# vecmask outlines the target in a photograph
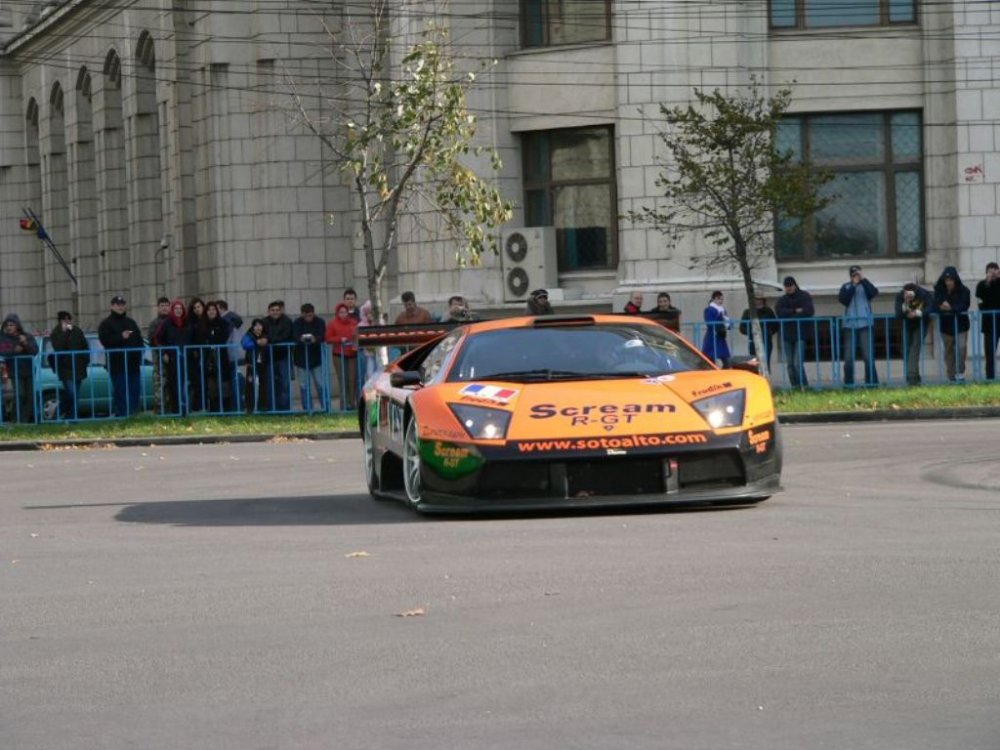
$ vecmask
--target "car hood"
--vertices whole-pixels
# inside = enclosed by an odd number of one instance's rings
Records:
[[[443,384],[438,394],[445,402],[485,406],[513,412],[507,435],[508,440],[576,436],[580,437],[649,434],[668,432],[705,431],[710,427],[690,402],[740,388],[748,388],[747,409],[750,413],[750,391],[755,389],[753,379],[767,383],[753,374],[731,371],[699,371],[658,377],[592,381],[558,381],[539,383],[516,383],[487,381]],[[769,392],[764,409],[755,415],[754,422],[774,421]]]

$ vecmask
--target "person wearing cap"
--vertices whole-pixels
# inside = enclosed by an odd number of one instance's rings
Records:
[[[804,367],[804,348],[807,341],[811,341],[814,336],[814,323],[808,320],[814,317],[814,305],[811,295],[800,288],[793,276],[785,276],[783,283],[784,293],[777,301],[775,311],[780,321],[782,339],[789,381],[792,387],[808,387],[808,381]]]
[[[550,303],[547,290],[543,289],[536,289],[530,293],[527,303],[527,314],[532,316],[547,315],[552,315],[554,311]]]
[[[99,324],[98,337],[106,352],[106,360],[113,391],[112,415],[119,417],[127,417],[139,412],[142,354],[144,345],[141,330],[135,320],[126,315],[126,300],[122,295],[112,297],[110,314]]]
[[[966,368],[967,341],[970,322],[968,311],[971,305],[971,292],[962,282],[957,270],[954,266],[948,266],[944,270],[934,286],[934,307],[938,313],[939,329],[943,342],[943,352],[946,374],[949,381],[964,380]]]
[[[844,368],[844,385],[854,386],[854,372],[856,355],[860,349],[864,364],[866,385],[877,385],[878,375],[874,361],[873,338],[873,314],[871,302],[879,293],[877,287],[865,278],[859,265],[852,265],[849,269],[850,280],[840,287],[838,300],[845,308],[845,313],[841,321],[841,337]]]
[[[84,332],[74,324],[72,314],[66,310],[57,312],[57,323],[50,333],[50,341],[53,352],[53,368],[62,385],[59,397],[59,415],[62,420],[78,419],[79,415],[78,408],[78,396],[80,385],[87,376],[90,359],[89,346]]]

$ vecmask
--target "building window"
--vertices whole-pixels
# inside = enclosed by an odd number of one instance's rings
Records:
[[[617,221],[615,208],[613,134],[609,126],[534,132],[523,136],[523,160],[526,221],[528,226],[554,226],[556,230],[559,271],[614,268],[616,264]]]
[[[785,118],[778,128],[778,147],[808,160],[817,167],[833,172],[834,179],[822,188],[824,194],[835,197],[832,203],[803,222],[778,219],[775,243],[778,260],[856,257],[892,257],[917,255],[924,252],[921,118],[919,112],[902,111],[798,116]]]
[[[521,0],[522,41],[523,47],[540,47],[606,41],[610,39],[610,0]]]
[[[788,28],[794,29],[863,26],[880,26],[896,24],[911,24],[917,21],[915,0],[770,0],[770,26],[777,29]]]

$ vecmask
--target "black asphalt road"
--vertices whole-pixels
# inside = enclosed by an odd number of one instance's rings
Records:
[[[5,750],[351,748],[581,748],[998,750],[1000,741],[1000,420],[786,427],[786,491],[754,509],[693,512],[587,513],[430,520],[363,494],[358,440],[0,454],[0,747]]]

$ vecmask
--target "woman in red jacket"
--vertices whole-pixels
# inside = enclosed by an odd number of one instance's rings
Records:
[[[342,410],[352,410],[356,408],[357,388],[357,357],[356,336],[358,323],[356,319],[350,316],[348,306],[344,303],[339,303],[335,309],[335,315],[326,326],[325,341],[332,346],[332,353],[340,387],[340,401]]]

